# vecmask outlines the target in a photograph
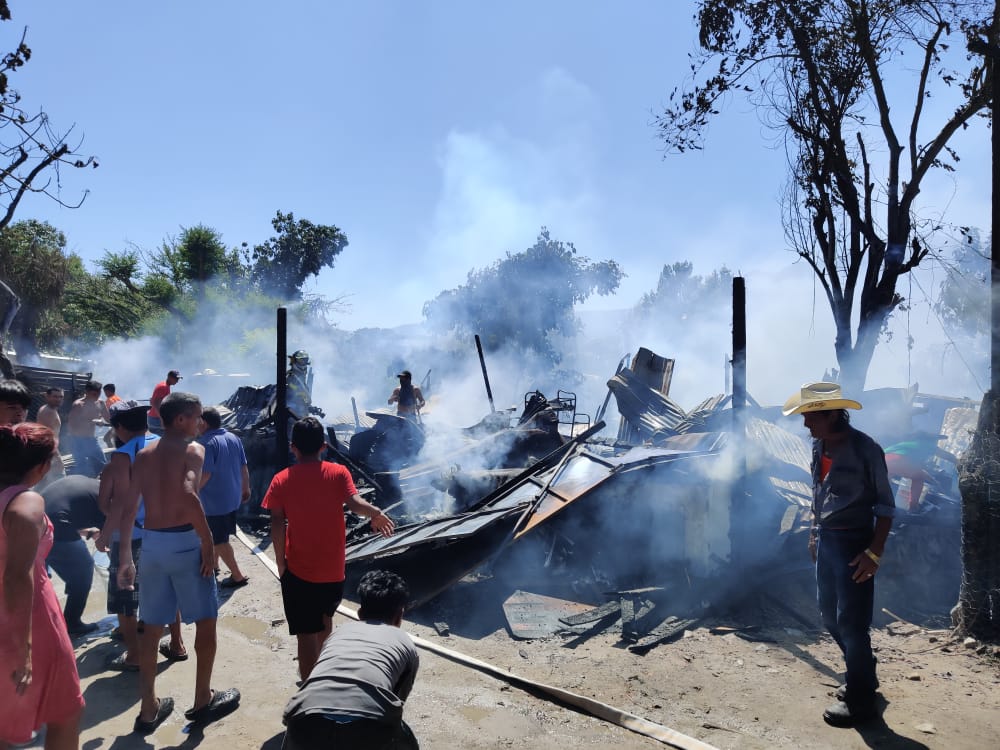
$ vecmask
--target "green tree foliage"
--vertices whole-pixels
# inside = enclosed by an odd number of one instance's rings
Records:
[[[0,57],[0,228],[7,227],[12,221],[18,206],[27,193],[42,193],[64,206],[78,207],[83,199],[72,205],[64,201],[60,194],[52,189],[52,175],[61,166],[80,168],[98,166],[94,157],[81,157],[75,153],[76,145],[71,146],[68,140],[72,131],[58,134],[43,111],[32,115],[22,105],[20,93],[10,86],[10,76],[29,61],[32,52],[26,43],[26,35],[22,34],[18,47]],[[7,0],[0,0],[0,21],[8,22],[12,19]]]
[[[494,351],[506,347],[538,353],[554,364],[559,362],[560,356],[549,340],[549,335],[574,336],[579,326],[573,307],[595,293],[605,295],[617,290],[624,273],[614,260],[594,262],[578,254],[573,244],[552,239],[547,229],[543,227],[535,244],[521,253],[511,254],[484,269],[470,271],[465,285],[443,292],[424,306],[423,312],[429,323],[441,330],[481,336],[485,350]]]
[[[65,332],[60,320],[59,302],[70,276],[71,260],[64,252],[66,238],[59,230],[47,223],[34,220],[14,222],[0,229],[0,276],[20,299],[21,309],[11,323],[10,336],[16,350],[24,354],[49,346],[61,339]]]
[[[728,306],[731,298],[732,282],[732,272],[725,266],[712,272],[708,277],[694,275],[692,262],[684,261],[664,266],[659,277],[656,289],[643,295],[634,311],[642,317],[652,317],[680,322],[686,319],[694,310],[712,307]]]
[[[63,343],[63,351],[77,355],[112,338],[130,338],[138,335],[153,321],[164,314],[177,293],[169,283],[157,284],[161,277],[155,276],[143,278],[140,273],[139,251],[131,250],[119,253],[107,252],[97,263],[97,272],[92,274],[81,268],[74,268],[64,297],[63,316],[71,334]]]
[[[318,225],[304,219],[296,220],[291,212],[284,214],[279,210],[272,222],[276,235],[262,244],[255,245],[249,255],[251,278],[263,293],[274,295],[282,300],[296,300],[300,298],[302,286],[309,277],[318,275],[324,267],[333,267],[336,258],[348,244],[347,236],[334,225]]]
[[[811,266],[828,300],[836,325],[835,349],[844,383],[860,391],[878,339],[892,311],[904,301],[896,289],[899,277],[916,267],[934,246],[934,225],[920,221],[915,200],[932,170],[953,170],[958,158],[948,143],[978,115],[986,115],[993,83],[992,69],[964,51],[969,41],[985,33],[996,44],[995,2],[982,0],[699,0],[697,18],[701,51],[694,60],[690,87],[674,94],[658,125],[669,150],[701,148],[704,129],[726,100],[742,94],[758,105],[762,117],[785,135],[792,170],[784,207],[786,234],[795,252]]]

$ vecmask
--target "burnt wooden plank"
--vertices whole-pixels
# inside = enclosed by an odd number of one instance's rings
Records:
[[[647,635],[628,647],[629,651],[638,654],[644,654],[657,645],[677,636],[694,624],[698,622],[698,618],[680,619],[675,616],[670,616]]]
[[[585,624],[598,621],[613,615],[617,615],[621,609],[621,604],[620,600],[612,600],[598,607],[579,614],[565,617],[560,617],[559,621],[569,626],[573,626]]]

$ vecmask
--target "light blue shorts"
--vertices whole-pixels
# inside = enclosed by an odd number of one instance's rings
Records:
[[[163,531],[144,529],[143,534],[141,584],[139,592],[139,618],[152,625],[168,625],[174,621],[176,612],[180,611],[183,622],[190,623],[218,617],[218,597],[215,577],[201,575],[201,546],[199,537],[193,529],[182,531]]]

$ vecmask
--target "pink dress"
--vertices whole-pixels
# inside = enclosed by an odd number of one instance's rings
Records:
[[[3,581],[0,573],[0,739],[8,743],[24,743],[30,740],[33,732],[46,723],[66,721],[84,705],[74,653],[58,599],[46,572],[44,562],[53,542],[53,526],[46,516],[46,530],[39,543],[33,570],[34,586],[32,621],[32,680],[24,695],[17,695],[11,675],[15,668],[14,658],[5,639],[10,627],[3,601]],[[16,484],[0,492],[0,518],[14,497],[29,488]],[[0,523],[0,572],[5,568],[7,556],[7,534]]]

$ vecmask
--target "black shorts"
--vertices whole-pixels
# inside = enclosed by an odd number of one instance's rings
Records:
[[[116,541],[111,543],[109,552],[107,614],[131,617],[137,615],[139,600],[139,588],[140,582],[138,572],[141,554],[142,538],[137,538],[142,532],[137,529],[131,542],[133,561],[137,571],[134,582],[134,587],[131,591],[119,589],[117,582],[117,576],[120,565],[120,542]]]
[[[236,529],[236,511],[227,514],[219,515],[206,516],[207,521],[211,532],[213,545],[216,545],[228,543],[231,535],[235,533]]]
[[[280,581],[284,610],[289,629],[291,635],[319,633],[325,629],[324,616],[333,617],[342,599],[344,586],[343,582],[329,583],[314,583],[298,578],[287,567]]]

